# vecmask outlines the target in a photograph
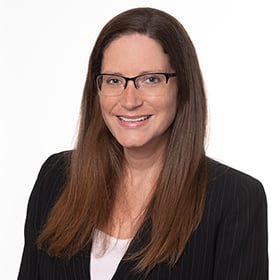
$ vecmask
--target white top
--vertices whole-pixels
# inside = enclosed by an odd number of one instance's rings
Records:
[[[118,266],[126,251],[132,239],[118,239],[114,237],[107,235],[104,233],[99,231],[95,236],[94,240],[92,244],[90,264],[90,280],[111,280],[113,276],[116,271]],[[108,248],[104,254],[100,254],[102,251],[102,247],[103,241],[102,234],[105,235],[108,241]]]

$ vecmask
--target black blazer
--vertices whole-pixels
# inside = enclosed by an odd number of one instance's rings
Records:
[[[191,236],[180,259],[172,269],[165,264],[159,264],[151,271],[147,277],[141,274],[135,274],[132,270],[134,263],[122,260],[119,265],[115,274],[112,279],[117,280],[129,279],[134,280],[146,279],[155,280],[178,280],[182,279],[189,280],[268,280],[267,224],[267,205],[264,190],[260,182],[246,174],[209,159],[209,180],[206,206],[201,223],[197,229]],[[39,232],[46,220],[48,214],[62,190],[65,180],[65,165],[63,152],[52,156],[43,164],[29,200],[25,228],[25,243],[19,272],[18,279],[27,280],[39,279],[46,280],[54,279],[65,280],[78,279],[76,280],[90,279],[90,246],[75,256],[68,262],[48,256],[44,251],[36,250],[35,241]],[[128,250],[138,250],[148,238],[144,234],[141,239],[134,243]]]

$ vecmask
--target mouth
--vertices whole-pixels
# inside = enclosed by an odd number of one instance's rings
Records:
[[[133,117],[117,116],[117,117],[120,121],[125,122],[130,122],[128,123],[135,122],[141,122],[146,120],[150,118],[153,115],[144,115],[142,116]]]

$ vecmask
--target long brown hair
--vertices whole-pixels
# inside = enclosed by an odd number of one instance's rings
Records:
[[[64,191],[50,213],[49,218],[38,239],[39,248],[46,243],[48,254],[66,258],[70,258],[91,243],[94,229],[104,227],[110,217],[115,198],[116,185],[122,180],[124,162],[123,149],[111,134],[104,123],[100,109],[98,93],[95,76],[100,71],[104,50],[108,44],[118,37],[125,34],[136,33],[144,34],[158,41],[168,55],[172,68],[177,72],[178,99],[176,116],[172,126],[164,164],[158,180],[157,187],[147,210],[145,219],[137,234],[149,221],[150,235],[150,242],[140,250],[131,254],[129,258],[138,260],[137,271],[147,271],[159,262],[164,262],[174,265],[179,258],[190,236],[199,224],[203,214],[206,194],[207,178],[206,158],[204,146],[207,118],[207,109],[203,81],[195,49],[184,27],[172,16],[162,11],[151,8],[136,8],[124,12],[111,19],[100,32],[90,57],[87,76],[82,100],[79,132],[76,146],[71,155],[70,168],[66,185]]]

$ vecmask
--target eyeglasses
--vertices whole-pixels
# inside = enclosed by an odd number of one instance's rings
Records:
[[[141,94],[146,95],[162,95],[163,93],[161,89],[167,84],[169,79],[173,77],[176,77],[176,73],[147,73],[143,74],[133,77],[125,77],[120,75],[110,74],[96,74],[96,80],[99,90],[99,95],[110,96],[118,96],[122,94],[123,90],[125,90],[129,81],[133,81],[135,88],[138,89]]]

